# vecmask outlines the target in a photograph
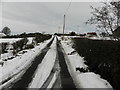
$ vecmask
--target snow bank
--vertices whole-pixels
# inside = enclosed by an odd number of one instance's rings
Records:
[[[0,32],[0,37],[2,37],[7,36],[5,34]]]
[[[87,72],[85,73],[76,71],[76,67],[80,67],[80,68],[84,67],[82,68],[87,69],[88,66],[84,64],[85,61],[83,57],[79,56],[79,55],[72,47],[72,43],[70,39],[66,37],[66,41],[64,40],[63,42],[60,37],[59,40],[61,40],[62,46],[64,50],[65,57],[68,68],[71,75],[75,84],[77,87],[78,88],[112,88],[112,86],[105,80],[101,78],[100,77],[100,76],[92,72]]]
[[[27,68],[29,68],[26,66],[30,66],[31,63],[34,59],[41,51],[44,47],[45,49],[45,47],[48,43],[49,42],[53,39],[52,38],[49,40],[45,41],[39,44],[41,45],[37,46],[34,48],[30,50],[27,50],[27,53],[20,55],[22,56],[16,56],[18,57],[11,59],[13,60],[9,60],[5,62],[4,63],[3,67],[0,68],[1,71],[2,69],[2,73],[0,75],[0,80],[4,81],[5,80],[6,80],[10,77],[12,77],[18,74],[22,71],[23,71]],[[0,86],[2,84],[0,81]]]
[[[50,48],[45,56],[42,61],[41,64],[40,63],[35,74],[35,76],[34,76],[32,81],[30,85],[29,84],[29,88],[40,88],[42,86],[49,76],[51,72],[51,71],[53,68],[55,62],[56,56],[56,50],[57,52],[56,47],[56,38],[55,38],[51,46],[50,47]],[[49,86],[50,87],[54,80],[53,80]]]
[[[100,76],[92,72],[87,72],[89,73],[80,73],[82,74],[78,75],[79,83],[82,89],[83,88],[112,88],[110,84],[105,80],[101,78],[100,77]]]

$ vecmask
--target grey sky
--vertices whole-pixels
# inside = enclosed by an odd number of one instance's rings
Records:
[[[63,18],[63,16],[69,3],[67,2],[31,2],[3,2],[2,5],[2,28],[6,26],[7,26],[11,29],[12,33],[32,32],[40,32],[53,33],[57,32],[58,26],[60,26],[61,27],[60,32],[62,32]],[[68,12],[66,15],[66,28],[65,30],[66,32],[71,31],[78,31],[82,33],[85,32],[91,31],[95,31],[95,28],[94,28],[89,25],[85,25],[84,23],[89,17],[90,19],[90,11],[91,13],[90,5],[91,5],[95,7],[101,6],[101,3],[95,2],[72,2],[72,3]],[[78,30],[78,26],[79,24],[79,28]]]

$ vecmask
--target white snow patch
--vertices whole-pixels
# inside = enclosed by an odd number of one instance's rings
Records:
[[[87,72],[89,73],[82,73],[77,76],[79,80],[79,85],[80,83],[81,88],[112,88],[112,86],[105,80],[101,78],[100,77],[100,76],[92,72]]]
[[[30,37],[26,39],[28,39],[27,45],[32,44],[34,37]]]
[[[7,43],[11,44],[22,39],[23,38],[0,38],[0,43]]]
[[[0,33],[0,38],[6,36],[4,33]]]

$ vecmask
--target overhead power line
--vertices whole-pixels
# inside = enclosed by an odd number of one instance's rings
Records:
[[[69,4],[64,14],[66,14],[68,11],[71,5],[72,1],[72,0],[69,2]]]
[[[71,0],[64,14],[64,18],[63,25],[63,37],[64,37],[65,25],[65,20],[66,14],[68,11],[70,7],[72,0]]]

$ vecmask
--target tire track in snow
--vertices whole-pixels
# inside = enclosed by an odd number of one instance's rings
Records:
[[[41,55],[38,55],[32,63],[32,64],[26,71],[20,79],[11,86],[10,87],[11,90],[17,88],[27,89],[27,88],[29,84],[32,80],[34,73],[36,70],[38,66],[42,61],[42,60],[49,49],[49,48],[52,43],[54,39],[54,37],[46,46],[42,51],[40,54]]]
[[[47,90],[48,87],[54,77],[55,74],[55,80],[52,86],[52,88],[57,88],[55,87],[60,88],[61,88],[61,82],[59,78],[60,75],[60,70],[58,58],[58,54],[56,57],[54,66],[48,78],[41,88],[44,90]],[[57,37],[56,36],[56,38],[57,38]],[[56,42],[56,44],[57,44],[57,43]],[[59,79],[59,82],[58,80]],[[51,88],[51,90],[52,90],[52,89]]]
[[[59,41],[58,40],[57,38],[57,48],[59,61],[60,67],[61,68],[60,73],[61,80],[62,86],[63,89],[68,88],[70,88],[71,90],[71,88],[75,90],[77,90],[75,84],[74,85],[73,81],[72,77],[71,77],[69,72],[68,69],[67,65],[65,61],[64,53],[62,51],[61,45]]]

